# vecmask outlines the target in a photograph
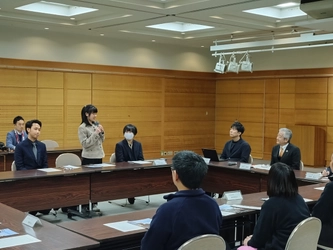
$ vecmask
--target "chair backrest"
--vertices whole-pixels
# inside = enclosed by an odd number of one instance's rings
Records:
[[[248,159],[248,163],[253,164],[253,158],[251,154],[250,154]]]
[[[316,250],[319,237],[321,230],[321,221],[317,218],[313,217],[309,217],[298,224],[292,232],[288,239],[285,249],[286,250]]]
[[[81,165],[81,161],[80,157],[75,154],[71,153],[62,153],[64,154],[60,154],[56,159],[55,163],[56,167],[62,167],[68,165]]]
[[[47,150],[49,148],[54,148],[59,147],[59,145],[56,141],[52,140],[44,140],[40,141],[43,142],[46,146]]]
[[[111,153],[113,154],[110,156],[110,163],[115,163],[116,161],[116,157],[115,153]]]
[[[178,250],[203,250],[201,249],[210,250],[225,250],[226,248],[226,244],[224,240],[221,236],[212,234],[204,234],[206,235],[201,235],[193,238],[187,241],[178,248]]]
[[[318,244],[318,248],[320,249],[327,250],[333,250],[333,248],[331,247],[329,247]]]
[[[14,160],[11,165],[11,171],[16,171],[16,165]]]
[[[300,170],[304,170],[304,164],[300,159]]]

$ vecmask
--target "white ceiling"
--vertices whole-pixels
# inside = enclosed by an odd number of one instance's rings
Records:
[[[65,17],[22,11],[14,8],[27,4],[37,2],[36,0],[0,0],[0,25],[7,26],[15,26],[28,29],[37,29],[43,32],[59,32],[97,36],[104,34],[105,39],[115,38],[136,41],[143,41],[150,43],[155,39],[155,43],[172,44],[195,47],[208,47],[214,45],[213,41],[217,40],[224,41],[228,44],[267,40],[298,37],[303,33],[327,34],[333,31],[333,18],[316,20],[307,15],[279,20],[273,18],[246,13],[242,11],[255,8],[269,7],[288,2],[297,2],[301,0],[163,0],[47,0],[54,2],[83,7],[89,7],[98,9],[98,11],[75,16],[75,20]],[[196,24],[214,26],[214,29],[187,32],[185,33],[153,29],[145,26],[175,21]]]

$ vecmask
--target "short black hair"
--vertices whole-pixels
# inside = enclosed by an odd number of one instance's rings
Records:
[[[239,132],[241,132],[241,136],[244,132],[245,130],[244,126],[239,122],[237,121],[233,123],[230,128],[234,128]]]
[[[31,129],[32,125],[35,123],[39,124],[40,127],[42,127],[42,122],[40,120],[34,119],[33,120],[27,121],[25,124],[25,129],[28,134],[27,128],[28,130],[28,128]]]
[[[293,197],[297,195],[298,193],[298,187],[294,172],[292,168],[285,164],[280,162],[277,162],[272,165],[270,169],[268,174],[267,187],[267,195],[270,197],[276,196],[289,197]]]
[[[88,126],[91,126],[90,122],[89,122],[87,117],[86,114],[87,112],[89,116],[90,114],[94,113],[98,113],[98,109],[93,105],[92,104],[88,104],[84,106],[81,111],[81,124],[84,123]]]
[[[13,120],[13,124],[15,125],[18,121],[23,120],[24,121],[23,117],[21,116],[16,116]]]
[[[134,136],[137,134],[137,130],[136,126],[135,126],[131,124],[127,124],[123,129],[123,134],[126,132],[131,132],[135,135]]]
[[[202,157],[195,153],[191,151],[180,151],[173,157],[172,162],[172,169],[176,171],[180,180],[184,186],[190,189],[196,189],[200,187],[203,179],[206,174],[208,170],[208,167]]]

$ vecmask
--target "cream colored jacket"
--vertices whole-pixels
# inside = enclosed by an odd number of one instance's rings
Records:
[[[102,144],[104,142],[105,138],[105,134],[103,133],[98,134],[94,131],[97,129],[95,125],[88,126],[84,123],[83,123],[79,126],[78,130],[78,134],[79,140],[82,146],[82,157],[90,159],[99,159],[104,157],[105,155]]]

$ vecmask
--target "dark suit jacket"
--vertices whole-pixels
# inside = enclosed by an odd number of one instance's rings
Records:
[[[14,150],[18,143],[17,142],[15,132],[13,129],[12,131],[8,132],[6,138],[6,146],[11,149]],[[27,137],[27,133],[24,131],[23,130],[24,135],[24,139],[28,138]]]
[[[116,144],[115,152],[116,156],[116,162],[124,162],[131,161],[144,160],[142,147],[141,143],[135,140],[133,140],[132,150],[128,145],[128,143],[126,139],[124,139]]]
[[[313,209],[312,215],[320,219],[322,223],[322,228],[318,243],[325,246],[333,248],[333,242],[332,238],[333,234],[333,198],[332,200],[333,194],[333,182],[329,182],[331,183],[326,184],[325,188],[320,198],[317,202]]]
[[[280,145],[278,145],[274,146],[272,150],[271,161],[271,165],[277,162],[281,162],[286,164],[292,168],[292,169],[299,170],[300,168],[301,153],[299,148],[289,143],[284,153],[280,159],[279,158]]]
[[[33,146],[32,142],[28,138],[17,145],[15,150],[14,157],[16,168],[18,170],[25,170],[43,168],[48,168],[47,153],[45,144],[39,141],[36,141],[37,153],[37,161],[35,158],[33,151]]]

